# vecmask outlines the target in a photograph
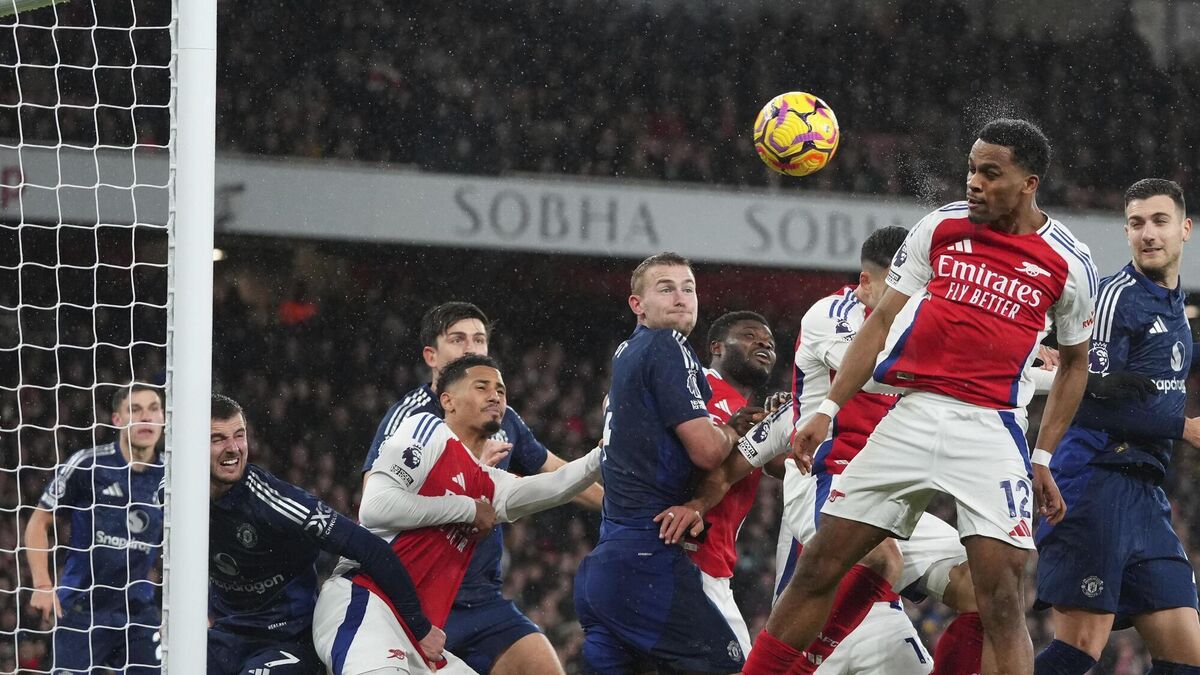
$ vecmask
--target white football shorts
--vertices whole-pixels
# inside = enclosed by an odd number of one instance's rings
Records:
[[[875,429],[861,452],[846,468],[821,509],[824,513],[873,525],[909,539],[933,496],[940,491],[956,499],[959,538],[977,535],[998,539],[1019,548],[1032,550],[1033,496],[1028,447],[1025,439],[1026,417],[1024,409],[996,410],[965,403],[942,395],[921,392],[905,395]]]
[[[447,663],[436,671],[431,670],[406,630],[387,603],[373,593],[341,576],[333,576],[322,585],[314,613],[313,628],[314,647],[329,672],[339,672],[343,675],[364,675],[368,673],[400,673],[414,675],[437,673],[441,675],[474,675],[475,671],[449,652],[444,652]]]

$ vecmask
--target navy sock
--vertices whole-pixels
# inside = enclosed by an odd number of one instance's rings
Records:
[[[1035,658],[1035,675],[1083,675],[1095,665],[1096,661],[1088,654],[1064,642],[1055,639]]]
[[[1193,666],[1165,661],[1157,660],[1152,660],[1152,666],[1147,675],[1200,675],[1200,666]]]

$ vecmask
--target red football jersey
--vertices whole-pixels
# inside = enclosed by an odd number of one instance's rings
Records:
[[[495,503],[497,487],[493,479],[443,421],[428,413],[420,413],[406,419],[380,450],[372,471],[385,473],[407,489],[427,497],[459,495]],[[388,540],[416,586],[424,613],[434,625],[444,626],[475,547],[469,536],[470,523],[458,523],[403,531],[373,531]]]
[[[1088,250],[1062,224],[1051,218],[1036,232],[1020,235],[1002,233],[968,219],[965,201],[936,210],[914,226],[894,260],[886,283],[911,298],[895,319],[872,377],[881,384],[942,394],[970,404],[999,409],[1025,407],[1034,394],[1034,384],[1026,371],[1053,322],[1060,345],[1074,345],[1089,340],[1098,278]]]
[[[705,515],[709,525],[707,539],[694,551],[690,551],[690,557],[703,572],[715,578],[732,578],[737,559],[736,540],[737,533],[753,505],[762,473],[761,469],[755,469],[752,473],[731,486],[724,498]],[[705,373],[714,394],[706,404],[710,415],[717,423],[726,424],[736,411],[747,404],[747,400],[713,370],[705,368]]]

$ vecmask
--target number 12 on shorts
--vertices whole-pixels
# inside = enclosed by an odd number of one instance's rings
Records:
[[[1032,491],[1030,483],[1024,480],[1014,481],[1007,479],[1000,482],[1000,486],[1005,494],[1011,518],[1012,517],[1032,518],[1029,507]],[[1020,501],[1018,509],[1017,497]]]

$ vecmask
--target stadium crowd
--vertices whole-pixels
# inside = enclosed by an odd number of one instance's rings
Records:
[[[1024,34],[1001,40],[984,26],[972,40],[996,45],[988,60],[972,64],[953,55],[968,19],[960,1],[889,3],[889,11],[868,13],[847,7],[835,23],[816,27],[803,4],[697,10],[632,2],[630,9],[542,0],[499,7],[462,3],[363,4],[348,12],[325,7],[298,15],[276,5],[261,5],[247,12],[226,2],[221,42],[249,47],[274,39],[307,46],[305,50],[234,48],[222,53],[219,116],[232,121],[218,129],[220,146],[243,152],[418,164],[427,170],[478,173],[537,172],[758,185],[772,179],[755,156],[748,132],[761,104],[779,92],[801,89],[823,96],[839,116],[845,136],[837,163],[795,188],[932,197],[944,188],[945,168],[962,164],[959,140],[995,112],[1026,113],[1041,121],[1061,154],[1040,198],[1047,203],[1110,208],[1120,188],[1153,171],[1151,159],[1182,168],[1176,178],[1189,194],[1197,191],[1200,133],[1194,126],[1168,124],[1169,116],[1200,102],[1198,62],[1177,65],[1182,73],[1158,70],[1125,15],[1078,42]],[[1119,106],[1114,101],[1155,99],[1155,106]],[[1112,43],[1122,44],[1123,59],[1105,58]]]
[[[548,447],[568,460],[586,454],[600,436],[600,411],[612,350],[633,327],[624,302],[627,266],[592,260],[562,261],[549,256],[478,253],[470,278],[503,278],[505,283],[486,287],[442,272],[455,253],[436,249],[397,249],[394,265],[358,246],[316,247],[299,245],[268,252],[256,240],[230,245],[230,259],[218,267],[215,304],[214,389],[235,393],[246,406],[255,447],[252,461],[320,496],[342,513],[356,514],[362,460],[380,418],[391,403],[429,377],[419,359],[418,320],[428,306],[447,299],[469,298],[486,309],[495,323],[492,350],[504,368],[511,403]],[[575,569],[594,544],[599,516],[570,505],[507,526],[506,591],[547,633],[569,671],[578,667],[582,633],[575,619],[572,592]],[[720,273],[699,266],[702,320],[695,335],[703,335],[707,322],[725,310],[761,306],[774,326],[781,357],[771,387],[789,388],[787,358],[797,330],[800,309],[846,281],[842,275],[778,270],[779,286],[764,289],[759,300],[745,289],[758,272]],[[739,536],[740,562],[732,585],[754,635],[769,615],[781,494],[778,481],[764,479],[759,500]],[[1179,530],[1192,555],[1200,555],[1200,496],[1182,487],[1200,477],[1200,463],[1192,452],[1178,452],[1167,490],[1173,496]],[[0,641],[0,671],[14,671],[19,644],[21,670],[48,665],[46,635],[28,630],[39,622],[28,613],[20,618],[20,639]],[[1123,675],[1143,672],[1149,661],[1132,631],[1116,633],[1096,672]],[[22,471],[20,490],[12,489],[12,474],[0,473],[6,509],[36,501],[49,472]],[[941,606],[929,602],[908,609],[930,646],[951,618]],[[25,463],[47,467],[54,465],[53,434],[42,434],[23,443]],[[565,273],[567,264],[593,281],[584,287],[549,288],[538,281]],[[0,596],[0,633],[14,635],[19,609],[10,595]],[[1029,613],[1030,625],[1039,646],[1051,639],[1043,614]],[[87,397],[60,401],[57,410],[91,410],[92,402]],[[0,531],[0,549],[13,550],[16,533],[7,519]],[[15,588],[14,566],[0,566],[0,587]],[[37,404],[49,412],[56,408],[48,398]],[[1029,428],[1037,428],[1036,406]],[[1190,415],[1199,407],[1193,395]]]
[[[1200,104],[1200,59],[1159,69],[1127,16],[1097,22],[1093,34],[1069,42],[1051,32],[1002,37],[987,26],[972,29],[960,0],[885,3],[873,13],[847,5],[835,22],[816,26],[803,3],[739,8],[736,3],[704,9],[631,2],[627,10],[586,3],[540,0],[485,8],[478,3],[363,3],[349,11],[326,4],[300,14],[270,3],[248,9],[222,2],[220,79],[218,144],[226,151],[416,164],[426,170],[477,173],[537,172],[761,186],[774,178],[756,158],[748,133],[761,104],[777,93],[801,88],[824,97],[838,114],[845,135],[837,161],[819,175],[789,184],[793,188],[940,198],[948,168],[962,165],[961,144],[983,119],[998,113],[1027,114],[1042,122],[1059,155],[1039,199],[1060,206],[1113,208],[1123,186],[1170,165],[1188,194],[1200,193],[1200,127],[1170,123],[1170,117]],[[977,30],[971,40],[996,46],[977,64],[955,56],[963,30]],[[1122,59],[1107,58],[1111,44],[1121,44]],[[264,44],[304,45],[303,49],[263,49]],[[1154,106],[1119,105],[1133,100],[1154,100]]]
[[[805,5],[715,3],[700,10],[685,3],[631,3],[622,7],[548,0],[498,5],[420,1],[407,3],[364,2],[349,9],[325,2],[298,13],[286,4],[219,3],[218,150],[229,152],[406,164],[433,171],[485,174],[532,172],[758,186],[777,180],[755,157],[749,131],[760,106],[779,92],[801,89],[821,95],[838,114],[844,135],[837,162],[816,176],[787,184],[792,189],[916,196],[935,201],[947,190],[947,168],[962,165],[961,144],[983,119],[1004,113],[1040,120],[1056,147],[1057,159],[1039,197],[1044,204],[1112,208],[1125,185],[1168,166],[1188,194],[1200,193],[1200,128],[1170,121],[1200,103],[1200,60],[1184,55],[1159,66],[1128,13],[1097,19],[1085,35],[1061,36],[1052,28],[1004,33],[986,21],[971,21],[961,0],[855,3],[839,9],[836,21],[816,21]],[[1,45],[5,62],[23,65],[0,70],[0,137],[110,144],[166,145],[168,88],[161,74],[170,57],[166,31],[60,31],[26,28]],[[61,25],[165,25],[167,17],[148,0],[91,10],[87,4],[62,6],[56,15],[34,15],[22,21],[55,20]],[[975,42],[993,45],[986,60],[972,63],[955,55],[964,32]],[[133,79],[116,69],[91,71],[97,54],[133,67]],[[58,62],[79,67],[57,71],[44,67]],[[1108,58],[1113,44],[1121,45],[1122,58]]]

